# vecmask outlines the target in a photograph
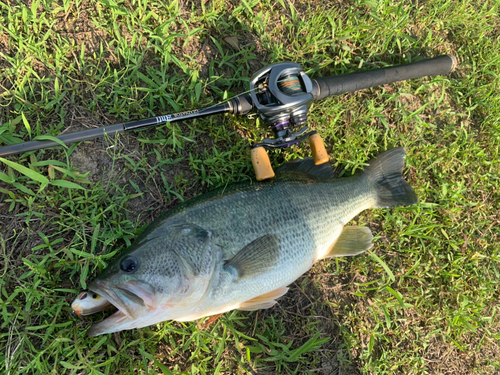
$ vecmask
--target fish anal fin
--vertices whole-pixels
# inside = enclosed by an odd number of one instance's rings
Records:
[[[278,261],[280,246],[278,237],[272,233],[258,238],[247,245],[243,248],[231,259],[224,265],[224,269],[231,273],[235,273],[238,280],[241,280],[262,274],[272,269]]]
[[[200,330],[205,330],[220,317],[225,313],[218,313],[220,314],[213,315],[206,319],[204,323],[202,325],[198,320],[197,325]]]
[[[246,301],[240,305],[239,310],[248,311],[253,311],[261,309],[266,309],[271,307],[278,302],[275,300],[287,293],[289,287],[281,287],[277,289],[265,294],[256,297],[250,300]]]
[[[347,256],[353,256],[364,252],[373,246],[371,230],[367,227],[353,226],[348,226],[343,228],[343,230],[339,237],[326,254],[319,259],[334,257]]]

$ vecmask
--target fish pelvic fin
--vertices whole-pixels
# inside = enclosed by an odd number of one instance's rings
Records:
[[[405,151],[403,147],[391,149],[382,153],[375,158],[369,161],[369,166],[365,168],[364,173],[369,180],[370,184],[375,191],[376,198],[374,208],[382,208],[414,204],[418,202],[417,196],[414,190],[404,179],[402,173],[404,165]]]
[[[342,232],[334,244],[333,244],[325,255],[320,257],[320,259],[328,258],[332,257],[351,256],[357,255],[368,250],[373,246],[371,230],[367,227],[351,226],[344,227]]]
[[[289,287],[281,287],[277,289],[265,294],[244,302],[238,308],[239,310],[248,311],[253,311],[261,309],[266,309],[271,307],[277,303],[276,299],[282,296],[287,293]]]

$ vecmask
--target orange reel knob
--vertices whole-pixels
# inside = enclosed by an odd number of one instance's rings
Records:
[[[310,147],[312,152],[313,158],[315,165],[317,165],[325,163],[329,161],[329,156],[327,152],[326,151],[324,144],[320,135],[316,133],[316,134],[311,135],[308,140],[309,140]]]
[[[269,157],[264,147],[256,147],[251,149],[251,159],[254,169],[256,176],[257,181],[262,181],[270,178],[274,178],[275,174],[271,165]]]

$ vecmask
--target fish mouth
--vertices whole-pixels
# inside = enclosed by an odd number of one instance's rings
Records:
[[[150,294],[146,293],[145,288],[137,287],[131,284],[126,284],[119,286],[108,287],[106,284],[98,280],[96,280],[89,285],[89,290],[98,294],[118,309],[115,313],[102,321],[92,326],[88,332],[89,336],[97,336],[102,334],[114,332],[123,329],[127,329],[122,327],[132,324],[150,311],[152,306],[150,304],[152,297]]]

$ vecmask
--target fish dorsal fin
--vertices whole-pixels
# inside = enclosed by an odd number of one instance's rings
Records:
[[[256,239],[247,245],[242,249],[231,259],[224,265],[224,269],[231,273],[236,273],[238,280],[240,280],[258,275],[266,272],[273,268],[277,262],[279,257],[279,238],[274,234],[269,234]]]
[[[252,311],[256,310],[269,308],[273,306],[273,305],[277,303],[276,299],[282,296],[287,293],[289,287],[282,287],[275,290],[260,296],[258,296],[250,300],[246,301],[240,305],[239,310],[248,311]]]
[[[326,254],[319,259],[332,257],[349,256],[357,255],[364,252],[373,246],[372,239],[372,233],[368,227],[348,226],[349,227],[344,227],[342,233]]]
[[[334,171],[329,163],[324,163],[319,165],[315,165],[313,158],[305,158],[303,159],[298,159],[288,162],[276,170],[277,177],[290,173],[301,173],[318,178],[325,179],[330,179],[334,177]]]

